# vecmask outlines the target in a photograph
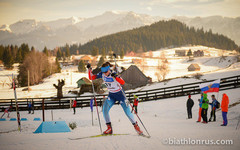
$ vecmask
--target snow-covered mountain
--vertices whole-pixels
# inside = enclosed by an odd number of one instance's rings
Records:
[[[137,14],[133,12],[127,12],[107,11],[101,15],[89,18],[82,18],[74,17],[52,21],[46,22],[37,21],[32,19],[30,20],[22,20],[10,25],[11,26],[3,25],[0,29],[0,43],[5,45],[10,44],[15,44],[19,45],[24,42],[29,44],[29,45],[41,50],[46,46],[49,48],[54,48],[57,46],[61,46],[67,43],[71,44],[74,43],[80,43],[82,44],[97,37],[99,37],[110,34],[131,29],[142,26],[151,24],[155,22],[160,20],[160,17],[152,17],[148,15]],[[11,36],[8,34],[12,33]]]
[[[57,46],[62,46],[68,43],[68,44],[79,43],[83,44],[93,39],[106,35],[139,27],[151,24],[160,20],[173,19],[169,18],[155,17],[143,14],[139,14],[132,12],[107,11],[101,15],[89,18],[74,17],[45,22],[39,21],[33,20],[35,19],[22,20],[10,25],[4,25],[0,26],[0,44],[6,45],[11,44],[15,44],[19,45],[23,43],[27,43],[31,46],[33,46],[39,50],[43,50],[44,46],[46,46],[51,49],[55,48]],[[188,25],[193,26],[207,30],[211,28],[214,33],[217,32],[226,35],[234,40],[240,45],[240,31],[238,27],[240,26],[240,18],[225,18],[217,16],[202,18],[199,17],[195,18],[179,17],[174,17],[172,18],[182,21]]]

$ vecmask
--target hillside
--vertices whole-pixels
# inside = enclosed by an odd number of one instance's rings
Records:
[[[146,26],[131,30],[110,35],[95,39],[83,45],[80,45],[78,49],[81,53],[85,53],[90,54],[94,46],[96,47],[101,51],[102,48],[106,48],[108,52],[111,49],[116,53],[120,54],[121,50],[123,50],[126,52],[132,51],[136,52],[149,51],[155,50],[166,47],[177,47],[185,45],[201,45],[223,49],[233,50],[238,48],[235,42],[225,36],[217,34],[213,34],[211,30],[204,32],[203,29],[196,29],[192,27],[189,27],[182,23],[178,21],[174,20],[168,21],[160,21],[149,26]],[[73,49],[72,53],[75,53]]]

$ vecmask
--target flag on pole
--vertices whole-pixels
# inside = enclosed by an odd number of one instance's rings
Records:
[[[219,92],[220,83],[220,79],[214,81],[213,82],[205,83],[199,85],[200,88],[203,93],[215,92]]]
[[[93,110],[93,106],[94,100],[92,98],[90,101],[90,106],[92,112]]]

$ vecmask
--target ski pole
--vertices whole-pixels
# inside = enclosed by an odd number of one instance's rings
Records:
[[[240,120],[240,115],[239,118],[236,128],[236,130],[237,130]]]
[[[96,98],[95,93],[94,86],[91,74],[90,76],[92,81],[92,87],[94,99],[96,107],[98,118],[100,129],[101,135],[102,133],[102,131],[100,119],[98,109]]]
[[[118,74],[118,72],[116,60],[116,55],[117,54],[113,53],[115,64],[115,66],[117,74]]]
[[[147,130],[142,121],[138,115],[133,107],[129,101],[129,103],[130,105],[134,111],[137,117],[141,123],[148,135],[149,136],[150,136],[149,132]],[[113,54],[115,63],[115,66],[117,66],[116,61],[116,54]],[[125,94],[121,88],[121,90],[122,92],[126,98],[127,98]],[[118,73],[117,67],[116,69],[117,73]]]
[[[138,115],[133,107],[131,103],[128,104],[132,107],[132,108],[134,111],[134,112],[138,118],[144,128],[150,138],[150,135],[143,123]]]

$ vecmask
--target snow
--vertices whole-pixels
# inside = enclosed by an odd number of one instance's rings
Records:
[[[114,149],[118,150],[131,149],[137,149],[141,150],[148,149],[190,149],[194,148],[201,149],[238,149],[240,145],[239,140],[239,129],[235,130],[239,117],[240,104],[229,109],[228,117],[229,123],[227,127],[221,127],[222,119],[220,110],[216,112],[217,117],[217,121],[206,124],[196,123],[198,112],[198,103],[197,101],[200,97],[200,95],[193,95],[192,97],[195,103],[193,110],[193,119],[189,120],[186,120],[187,115],[186,110],[186,103],[187,97],[181,97],[149,102],[140,103],[138,108],[140,117],[151,136],[151,138],[149,139],[137,136],[130,122],[125,115],[120,105],[116,105],[111,109],[110,114],[114,133],[125,133],[130,135],[113,136],[94,138],[79,140],[70,140],[67,138],[73,138],[84,137],[98,134],[100,133],[95,107],[94,110],[94,126],[92,126],[90,108],[76,108],[76,115],[73,115],[73,111],[69,109],[61,110],[53,110],[54,121],[66,121],[66,123],[75,122],[77,123],[77,128],[68,133],[52,133],[32,134],[42,122],[33,120],[34,117],[42,117],[42,111],[37,111],[33,114],[29,114],[25,111],[21,112],[21,117],[25,117],[29,121],[22,121],[22,132],[13,131],[17,129],[17,121],[5,121],[0,122],[0,143],[1,149],[5,149],[9,150],[14,149],[49,149],[53,150],[66,149],[82,149],[86,150],[91,149],[96,149],[100,150],[107,149]],[[199,140],[232,140],[234,141],[233,145],[180,145],[164,145],[163,141],[168,138],[173,139],[189,138]],[[239,89],[232,90],[222,91],[219,94],[219,101],[223,92],[229,94],[230,104],[231,104],[240,100]],[[46,121],[51,121],[51,110],[45,110]],[[103,129],[106,129],[103,119],[102,112],[100,112],[101,123]],[[12,112],[10,116],[12,117],[16,117],[16,113]],[[146,133],[141,125],[140,120],[138,122],[142,130]]]
[[[0,28],[0,31],[5,31],[12,32],[9,26],[10,25],[4,24],[6,25],[2,25]]]
[[[51,133],[33,134],[42,121],[33,121],[34,118],[42,118],[42,110],[36,110],[34,114],[30,114],[26,111],[20,111],[21,118],[27,118],[29,121],[22,121],[22,132],[17,131],[17,121],[9,121],[9,117],[6,121],[0,121],[0,147],[7,150],[24,149],[44,149],[59,150],[63,149],[80,150],[78,149],[90,150],[94,149],[99,150],[109,149],[120,150],[134,150],[185,149],[192,149],[194,148],[202,150],[215,149],[222,150],[224,149],[235,150],[239,149],[240,145],[239,140],[240,140],[239,127],[236,131],[236,126],[240,117],[240,105],[229,108],[228,117],[229,124],[225,127],[220,126],[222,123],[222,116],[221,111],[216,111],[217,121],[206,124],[196,123],[198,115],[198,100],[201,94],[192,95],[195,104],[193,108],[193,119],[187,119],[187,113],[186,106],[187,96],[165,99],[154,101],[139,103],[138,110],[138,114],[152,138],[146,138],[138,136],[130,122],[124,113],[120,105],[114,105],[110,111],[110,115],[114,133],[118,134],[128,134],[130,135],[109,136],[105,137],[91,138],[79,140],[69,140],[69,138],[77,138],[100,134],[96,111],[94,107],[94,127],[92,124],[90,108],[76,108],[76,115],[73,115],[73,110],[69,109],[59,110],[53,110],[53,121],[66,121],[67,124],[76,122],[77,128],[67,133]],[[163,82],[156,82],[143,87],[132,90],[131,91],[145,90],[197,82],[205,79],[209,80],[238,75],[240,74],[240,63],[236,61],[234,56],[229,56],[220,61],[220,57],[215,56],[213,57],[208,56],[195,59],[194,62],[198,62],[203,70],[203,75],[200,80],[194,78],[178,78]],[[82,77],[87,77],[87,73],[80,73],[76,72],[77,66],[71,66],[62,68],[62,73],[55,74],[45,79],[42,84],[31,86],[32,91],[28,92],[21,90],[24,88],[17,88],[17,93],[18,97],[37,97],[56,96],[56,90],[51,84],[57,84],[57,79],[66,79],[66,84],[63,89],[65,97],[69,90],[77,90],[76,81]],[[175,59],[173,58],[168,60],[171,62],[170,71],[168,78],[176,76],[188,75],[190,77],[196,72],[190,74],[185,70],[189,63],[186,58],[181,58]],[[166,140],[170,141],[174,140],[189,139],[194,140],[233,140],[233,144],[229,145],[218,145],[200,144],[194,145],[166,144]],[[210,94],[215,94],[220,103],[224,92],[229,96],[230,105],[240,101],[239,88],[235,89],[220,91],[219,94],[215,93],[207,94],[210,100]],[[12,82],[9,78],[12,73],[17,76],[17,65],[15,65],[15,69],[11,71],[4,70],[1,66],[0,77],[1,83]],[[13,91],[7,86],[0,85],[0,98],[14,98]],[[52,121],[51,110],[45,110],[45,121]],[[132,58],[126,57],[124,61],[118,63],[125,66],[130,66]],[[101,107],[99,107],[101,124],[104,131],[106,128],[104,121]],[[154,67],[156,59],[149,59],[148,62]],[[140,121],[135,117],[141,129],[146,133]],[[10,117],[16,119],[16,112],[11,112]],[[211,107],[208,110],[208,118],[209,116]]]

